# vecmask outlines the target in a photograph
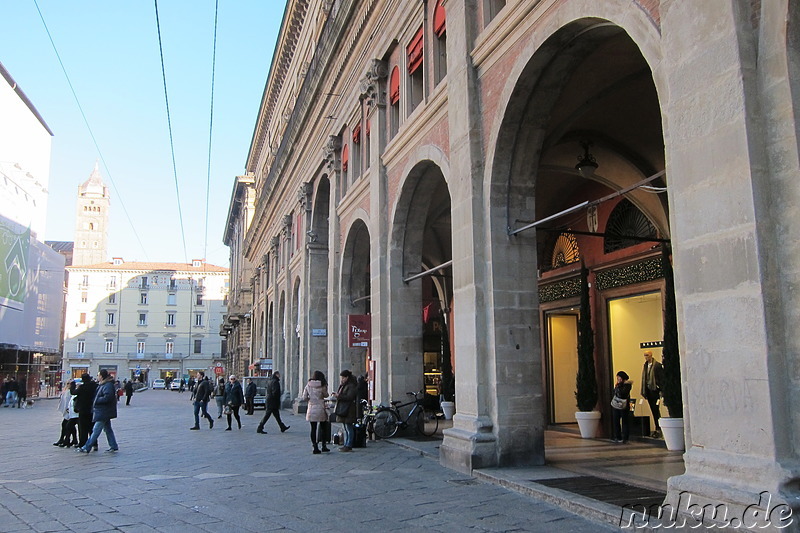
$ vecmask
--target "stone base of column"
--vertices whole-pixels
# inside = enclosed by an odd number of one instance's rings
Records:
[[[685,454],[686,473],[668,479],[668,492],[662,510],[661,524],[675,523],[674,527],[696,527],[700,524],[728,527],[739,530],[773,530],[800,531],[800,464],[790,471],[770,458],[747,456],[697,448],[693,448]]]
[[[487,417],[475,417],[456,413],[453,419],[453,427],[443,431],[444,439],[439,451],[440,464],[451,469],[468,474],[474,469],[496,466],[498,462],[497,442],[492,430],[492,421]]]

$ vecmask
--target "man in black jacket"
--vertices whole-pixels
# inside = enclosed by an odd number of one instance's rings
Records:
[[[202,410],[202,416],[208,420],[209,424],[209,429],[212,429],[214,424],[212,417],[207,412],[207,407],[212,391],[212,386],[210,382],[205,376],[204,372],[198,370],[197,377],[197,384],[194,391],[194,412],[195,424],[189,430],[199,430],[199,415]]]
[[[264,416],[258,426],[257,433],[266,434],[264,430],[264,426],[271,415],[274,415],[282,433],[291,427],[284,424],[281,419],[279,411],[282,391],[279,380],[280,376],[279,372],[275,371],[266,388],[266,411]]]
[[[658,403],[660,397],[661,387],[663,380],[663,368],[660,362],[654,359],[652,351],[648,350],[643,353],[645,360],[642,373],[641,393],[647,400],[654,419],[655,430],[650,435],[655,438],[661,437],[660,424],[659,425],[660,413],[660,409]]]
[[[70,394],[76,396],[75,403],[78,413],[79,440],[78,446],[83,447],[88,439],[93,427],[93,417],[92,408],[97,388],[97,384],[93,381],[88,373],[84,373],[81,377],[81,384],[79,385],[74,380],[70,387]]]

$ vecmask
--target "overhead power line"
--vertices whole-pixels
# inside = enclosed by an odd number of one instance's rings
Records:
[[[203,255],[204,261],[207,257],[208,235],[209,209],[210,185],[212,146],[213,119],[214,103],[215,69],[217,32],[218,22],[218,10],[219,0],[216,0],[215,5],[214,34],[213,42],[212,63],[211,89],[210,104],[209,139],[208,140],[208,162],[207,179],[206,198],[205,221],[205,226]]]
[[[118,189],[91,127],[85,114],[79,99],[76,93],[70,78],[64,65],[37,1],[33,0],[36,8],[60,65],[76,103],[88,131],[111,184],[117,196],[117,198],[136,239],[144,254],[145,258],[149,260],[146,250],[134,225],[126,207],[123,198]]]
[[[188,263],[188,258],[181,205],[176,162],[170,114],[165,67],[158,9],[158,1],[154,0],[155,6],[155,12],[157,28],[162,74],[164,89],[169,136],[176,196],[183,248],[185,262]]]

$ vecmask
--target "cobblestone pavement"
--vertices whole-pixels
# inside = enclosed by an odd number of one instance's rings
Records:
[[[212,409],[215,425],[212,431],[204,421],[200,431],[188,431],[194,420],[188,393],[153,390],[136,393],[129,408],[120,401],[118,418],[112,423],[121,449],[116,453],[103,452],[108,446],[102,434],[99,453],[84,454],[52,446],[61,430],[56,400],[42,400],[30,409],[0,409],[3,443],[0,449],[0,530],[4,532],[173,532],[352,531],[494,531],[591,532],[615,530],[548,504],[447,469],[420,454],[384,441],[368,443],[368,447],[341,454],[335,446],[329,454],[312,455],[307,421],[284,410],[281,416],[292,428],[282,435],[273,419],[266,424],[267,435],[255,434],[262,410],[251,416],[242,415],[243,428],[225,432],[226,420],[216,418],[216,405]]]

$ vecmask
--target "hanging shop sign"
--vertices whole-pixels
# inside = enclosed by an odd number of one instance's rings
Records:
[[[371,331],[370,333],[371,320],[370,315],[348,315],[348,331],[349,347],[361,347],[368,348],[370,345]]]

